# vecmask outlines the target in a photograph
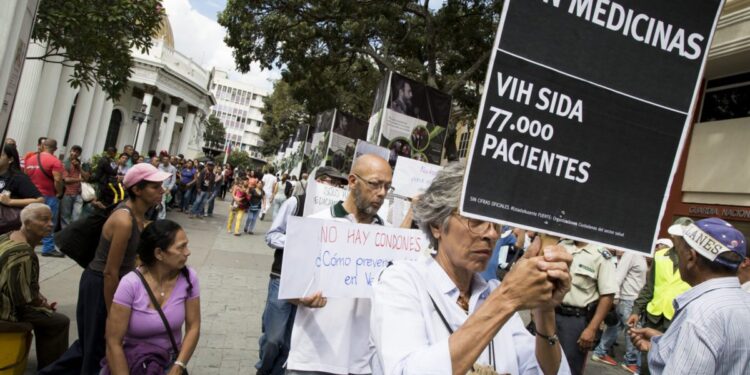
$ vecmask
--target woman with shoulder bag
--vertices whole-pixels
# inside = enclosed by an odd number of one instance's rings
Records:
[[[138,247],[138,255],[142,262],[141,266],[123,277],[117,289],[107,322],[107,356],[103,363],[103,374],[167,374],[172,375],[187,374],[186,366],[198,343],[200,332],[200,313],[199,282],[195,270],[186,266],[190,252],[186,233],[178,224],[170,220],[158,220],[149,225],[142,233]],[[183,322],[185,326],[185,337],[181,337]]]
[[[141,163],[132,166],[124,177],[123,182],[129,198],[118,205],[109,216],[103,227],[93,259],[81,275],[76,313],[78,325],[78,339],[61,358],[41,371],[39,375],[50,374],[58,375],[79,374],[99,374],[100,363],[105,354],[105,329],[107,316],[120,280],[136,267],[136,252],[141,234],[147,220],[145,215],[148,210],[161,202],[164,191],[162,184],[170,175],[157,169],[149,163]]]
[[[4,144],[0,157],[0,234],[21,228],[20,214],[20,210],[24,207],[32,203],[44,203],[44,198],[28,176],[21,171],[20,167],[19,156],[15,145],[11,144]]]

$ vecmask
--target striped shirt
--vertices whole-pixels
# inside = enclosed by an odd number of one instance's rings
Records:
[[[737,276],[711,279],[695,286],[674,299],[675,316],[671,325],[664,335],[653,338],[648,360],[650,372],[654,374],[668,374],[715,375],[746,374],[750,364],[750,335],[747,330],[750,325],[750,295],[741,289]]]
[[[39,264],[37,256],[29,244],[12,241],[9,237],[12,232],[0,235],[0,320],[13,322],[18,321],[18,311],[38,297],[39,289],[38,279],[39,275]]]

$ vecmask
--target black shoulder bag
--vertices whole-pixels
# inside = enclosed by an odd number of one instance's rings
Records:
[[[159,314],[165,327],[171,342],[174,351],[175,361],[179,354],[179,348],[178,348],[171,328],[168,321],[161,308],[156,298],[144,277],[139,270],[136,269],[135,272],[141,280],[149,296],[152,303]],[[188,375],[188,372],[186,368],[183,368],[182,374]]]

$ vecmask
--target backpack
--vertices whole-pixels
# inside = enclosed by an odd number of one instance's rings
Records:
[[[83,268],[87,268],[88,264],[93,260],[98,246],[104,225],[118,204],[113,204],[102,210],[97,210],[90,215],[75,221],[66,226],[65,228],[54,235],[54,240],[55,244],[60,251],[75,261]]]

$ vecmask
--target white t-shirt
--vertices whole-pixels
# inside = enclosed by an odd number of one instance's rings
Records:
[[[323,372],[337,374],[371,374],[370,362],[375,352],[370,340],[370,316],[371,304],[370,299],[357,299],[329,298],[324,308],[308,308],[300,305],[297,310],[292,331],[290,352],[288,357],[287,368],[291,370]],[[356,222],[353,216],[334,217],[332,208],[315,214],[310,217],[332,219],[345,222]]]
[[[277,180],[277,179],[274,175],[270,173],[266,173],[263,177],[262,179],[263,185],[263,189],[266,194],[266,197],[270,197],[272,195],[274,186]]]

